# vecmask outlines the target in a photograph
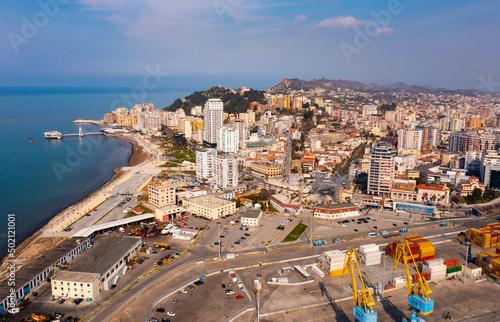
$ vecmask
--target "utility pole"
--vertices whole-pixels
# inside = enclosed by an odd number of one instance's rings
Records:
[[[313,225],[314,211],[314,207],[311,215],[311,220],[310,227],[311,231],[310,242],[310,246],[313,247]]]
[[[219,235],[218,240],[219,248],[218,259],[220,262],[221,258],[221,243],[220,234],[221,224],[222,223],[218,222]]]
[[[466,244],[466,250],[465,263],[464,268],[463,281],[464,285],[466,281],[466,274],[467,266],[469,255],[469,247],[470,243],[468,241]]]
[[[383,299],[383,294],[385,286],[384,284],[385,282],[385,262],[386,254],[382,254],[383,260],[383,269],[382,286],[381,296]]]

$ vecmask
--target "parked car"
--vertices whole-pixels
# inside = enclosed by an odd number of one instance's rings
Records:
[[[237,299],[242,299],[245,297],[241,295],[237,295],[236,298]]]
[[[161,308],[157,308],[156,311],[159,312],[163,312],[161,313],[165,312],[165,309],[160,307]]]
[[[173,300],[174,305],[175,304],[179,302],[180,300],[177,298]]]
[[[246,236],[250,236],[250,234],[248,233],[243,234]]]
[[[196,288],[192,285],[188,285],[187,287],[191,289],[192,289]]]
[[[181,289],[181,293],[186,294],[187,292],[187,290],[185,289]]]
[[[78,298],[74,300],[73,301],[74,304],[78,305],[84,300],[82,298]]]
[[[221,284],[221,285],[223,289],[227,287],[226,286],[225,284]]]
[[[111,290],[115,289],[117,285],[116,284],[112,284],[110,288]]]
[[[200,285],[204,284],[204,282],[200,280],[196,281],[193,283],[196,285]]]
[[[227,284],[227,287],[231,287],[233,284],[231,282]]]
[[[168,317],[169,316],[173,316],[171,317],[175,316],[175,313],[173,312],[167,312]]]
[[[227,295],[233,295],[234,293],[234,291],[230,289],[229,289],[225,291]]]
[[[158,319],[156,317],[152,317],[148,319],[148,322],[158,322]]]

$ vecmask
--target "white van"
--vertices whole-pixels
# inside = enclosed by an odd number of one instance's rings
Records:
[[[119,227],[119,231],[123,233],[125,233],[125,229],[123,227]]]

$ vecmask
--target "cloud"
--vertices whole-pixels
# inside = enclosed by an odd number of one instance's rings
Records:
[[[294,26],[297,26],[303,23],[307,20],[305,16],[303,15],[298,15],[294,18],[293,22]]]
[[[381,34],[389,34],[395,31],[393,30],[395,29],[388,27],[387,27],[383,26],[385,27],[379,28],[376,30],[376,34],[380,35]]]
[[[341,16],[334,18],[330,18],[319,22],[318,27],[324,28],[337,29],[348,29],[367,24],[370,20],[359,20],[349,15],[347,16]]]

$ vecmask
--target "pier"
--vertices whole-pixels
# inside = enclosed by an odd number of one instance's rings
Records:
[[[81,127],[79,127],[79,131],[78,133],[68,134],[62,134],[61,132],[57,131],[53,131],[45,132],[44,135],[46,139],[58,139],[74,137],[80,137],[89,136],[102,135],[105,133],[101,132],[86,132],[84,133]]]

